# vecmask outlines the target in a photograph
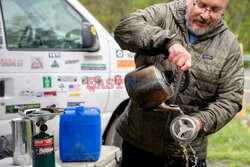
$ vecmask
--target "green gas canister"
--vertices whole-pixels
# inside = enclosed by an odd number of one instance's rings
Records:
[[[54,144],[54,137],[51,133],[45,132],[47,129],[47,125],[45,124],[40,124],[39,126],[40,132],[33,136],[33,153],[32,157],[33,161],[33,167],[55,167],[55,163]]]

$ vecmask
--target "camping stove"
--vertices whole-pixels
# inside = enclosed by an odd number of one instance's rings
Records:
[[[33,149],[32,154],[32,159],[33,167],[55,167],[54,143],[54,138],[53,134],[45,132],[48,128],[46,124],[45,123],[49,120],[53,119],[56,115],[60,115],[65,113],[64,109],[62,108],[34,108],[36,109],[21,108],[18,113],[24,117],[28,118],[33,121],[37,123],[36,124],[39,128],[39,132],[37,133],[33,136],[32,145]]]

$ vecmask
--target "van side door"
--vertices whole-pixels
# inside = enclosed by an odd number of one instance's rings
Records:
[[[102,31],[98,26],[92,25],[92,21],[87,19],[65,0],[44,0],[40,1],[34,0],[1,0],[1,16],[0,25],[2,36],[0,33],[0,83],[1,87],[0,106],[0,120],[10,119],[18,116],[17,111],[20,106],[27,106],[32,108],[41,107],[45,107],[53,105],[57,107],[73,107],[78,105],[85,102],[85,106],[93,107],[97,107],[103,112],[107,103],[109,90],[102,86],[102,81],[106,81],[109,77],[109,48],[105,36]]]

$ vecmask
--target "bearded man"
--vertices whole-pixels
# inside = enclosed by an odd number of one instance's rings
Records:
[[[176,101],[183,113],[192,117],[195,121],[198,128],[198,134],[188,147],[188,153],[189,157],[188,164],[191,166],[206,167],[207,141],[207,136],[218,131],[226,125],[242,108],[242,104],[244,81],[243,65],[241,57],[240,47],[236,38],[232,32],[228,29],[227,23],[221,19],[229,3],[229,0],[180,0],[167,3],[153,5],[143,10],[139,10],[122,18],[118,24],[114,32],[116,40],[122,48],[136,53],[135,58],[135,63],[137,68],[144,65],[149,65],[157,63],[161,65],[164,70],[170,70],[174,72],[175,78],[178,78],[180,71],[190,70],[190,82],[188,87],[185,91],[178,94]],[[152,110],[138,111],[131,101],[130,101],[125,111],[121,116],[116,128],[123,139],[122,152],[122,167],[143,166],[170,166],[177,167],[186,166],[187,163],[184,154],[183,149],[178,142],[173,139],[169,130],[170,123],[177,115],[167,111],[157,112]],[[169,52],[168,60],[164,60],[164,53]],[[174,85],[176,86],[176,79]]]

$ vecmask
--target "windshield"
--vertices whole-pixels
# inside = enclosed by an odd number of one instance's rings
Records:
[[[3,0],[2,3],[3,16],[4,18],[7,42],[7,48],[35,48],[64,49],[82,49],[82,17],[68,4],[63,0]]]

